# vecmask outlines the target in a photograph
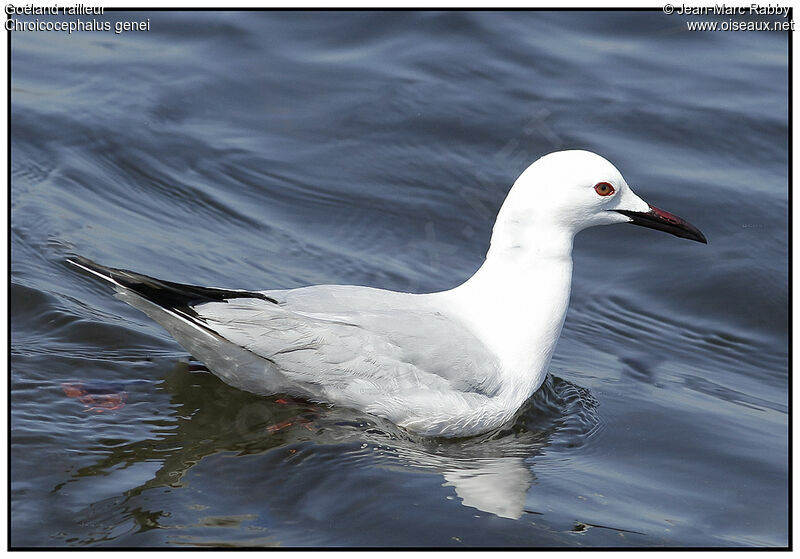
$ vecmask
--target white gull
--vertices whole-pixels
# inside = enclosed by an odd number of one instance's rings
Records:
[[[129,271],[105,267],[79,256],[69,262],[113,284],[119,297],[159,322],[181,345],[229,385],[260,395],[284,394],[313,401],[358,409],[387,419],[408,430],[427,436],[470,436],[499,428],[513,419],[519,408],[543,383],[566,315],[571,286],[573,237],[590,226],[629,222],[705,243],[703,233],[682,219],[648,204],[635,195],[617,169],[603,157],[587,151],[554,152],[537,160],[519,176],[498,213],[486,259],[480,269],[462,285],[445,292],[422,294],[401,293],[360,286],[321,285],[288,290],[246,291],[199,287],[164,281]]]

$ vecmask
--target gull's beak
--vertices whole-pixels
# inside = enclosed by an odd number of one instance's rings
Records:
[[[700,230],[681,218],[651,205],[649,205],[649,211],[643,212],[624,210],[611,210],[622,214],[631,218],[630,223],[653,229],[664,231],[673,235],[707,244],[707,240]]]

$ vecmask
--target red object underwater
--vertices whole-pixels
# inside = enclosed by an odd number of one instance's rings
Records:
[[[73,383],[62,383],[61,388],[68,397],[78,399],[85,407],[84,411],[99,413],[121,409],[127,401],[128,393],[120,387],[112,384],[96,383],[85,384],[78,382]]]

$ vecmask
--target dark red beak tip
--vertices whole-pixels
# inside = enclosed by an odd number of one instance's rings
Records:
[[[615,210],[618,212],[631,218],[630,223],[648,228],[659,230],[684,238],[702,243],[707,245],[707,239],[700,230],[685,220],[671,213],[651,205],[649,205],[650,210],[646,212],[639,212],[624,210]]]

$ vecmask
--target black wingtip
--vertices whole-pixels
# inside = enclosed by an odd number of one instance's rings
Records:
[[[238,298],[255,298],[265,300],[274,304],[279,304],[276,300],[257,292],[204,287],[161,280],[148,276],[127,270],[112,268],[100,265],[84,257],[76,255],[66,258],[67,262],[108,282],[129,290],[162,307],[170,309],[178,309],[191,312],[191,307],[198,304],[213,302],[222,302]]]
[[[100,265],[87,258],[77,255],[73,255],[66,258],[67,263],[88,273],[112,283],[117,283],[113,277],[113,272],[117,271],[117,270]]]

